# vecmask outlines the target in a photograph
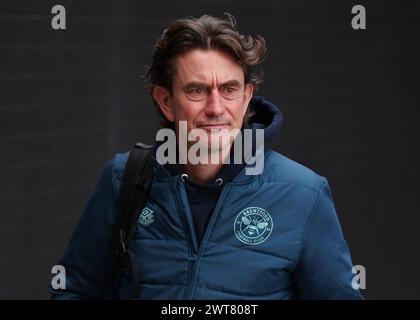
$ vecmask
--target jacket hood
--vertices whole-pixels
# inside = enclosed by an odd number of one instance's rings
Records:
[[[281,111],[273,104],[260,96],[254,96],[250,103],[255,113],[250,119],[245,127],[245,128],[258,129],[264,129],[265,141],[270,141],[274,140],[281,128],[283,120],[283,116]]]

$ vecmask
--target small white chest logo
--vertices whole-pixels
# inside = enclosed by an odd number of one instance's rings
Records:
[[[145,207],[140,214],[138,222],[142,225],[145,226],[147,226],[154,222],[154,219],[153,210],[147,207]]]

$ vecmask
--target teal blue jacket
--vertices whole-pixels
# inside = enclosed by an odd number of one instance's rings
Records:
[[[261,175],[245,175],[244,169],[230,182],[226,183],[219,198],[200,246],[196,239],[184,186],[180,176],[172,177],[158,162],[146,213],[138,224],[130,248],[138,258],[141,282],[140,299],[356,299],[361,298],[360,291],[352,288],[352,262],[333,203],[329,186],[326,179],[297,163],[267,148],[265,154],[265,167]],[[53,298],[103,298],[105,285],[103,281],[107,256],[110,251],[111,229],[115,216],[115,204],[128,154],[118,154],[107,165],[92,197],[87,205],[60,264],[66,267],[66,290],[50,290]],[[129,272],[125,266],[120,290],[121,298],[128,297],[130,291]]]

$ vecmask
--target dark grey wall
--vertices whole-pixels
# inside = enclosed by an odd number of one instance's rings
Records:
[[[0,8],[0,299],[48,299],[47,287],[52,266],[59,258],[104,165],[117,152],[125,152],[136,141],[153,142],[158,120],[149,97],[142,87],[141,75],[151,53],[154,40],[172,19],[192,15],[233,13],[243,33],[259,33],[267,39],[269,46],[268,58],[264,65],[266,81],[260,93],[280,107],[284,114],[284,125],[277,143],[273,146],[276,150],[329,178],[340,219],[355,263],[365,265],[367,273],[366,298],[420,298],[420,262],[417,246],[419,242],[418,177],[416,165],[419,71],[418,39],[419,3],[412,1],[276,1],[144,1],[54,0],[1,0]],[[351,28],[351,6],[362,3],[367,8],[367,30],[356,31]],[[67,30],[52,30],[50,9],[56,4],[63,4],[67,11]]]

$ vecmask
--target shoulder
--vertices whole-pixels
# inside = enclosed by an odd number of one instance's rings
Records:
[[[126,153],[117,153],[110,162],[111,171],[113,188],[115,193],[118,194],[120,189],[123,178],[124,172],[127,162],[129,154],[129,152],[124,152]]]
[[[266,149],[265,155],[264,176],[264,180],[268,180],[272,182],[277,182],[290,184],[313,190],[313,191],[318,192],[321,187],[326,183],[326,178],[322,176],[305,166],[271,149]]]

